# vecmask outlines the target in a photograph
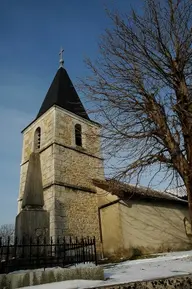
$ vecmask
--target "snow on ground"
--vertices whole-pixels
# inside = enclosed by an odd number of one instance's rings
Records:
[[[106,280],[105,281],[81,280],[72,280],[60,282],[41,285],[35,286],[25,287],[25,289],[29,288],[34,289],[75,289],[90,288],[96,286],[102,286],[111,284],[115,284],[132,282],[136,281],[149,280],[164,277],[169,277],[179,275],[188,274],[192,273],[192,251],[187,251],[183,252],[177,252],[173,253],[161,254],[156,258],[144,259],[128,261],[116,264],[108,264],[103,266]]]

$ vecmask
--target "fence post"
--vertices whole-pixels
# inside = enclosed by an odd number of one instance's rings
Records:
[[[7,243],[6,257],[5,266],[6,266],[5,271],[7,273],[9,273],[8,262],[9,264],[9,256],[10,242],[10,236],[8,236]]]
[[[50,265],[52,268],[52,256],[53,256],[52,252],[53,248],[52,249],[53,245],[53,241],[52,236],[50,242],[51,240],[50,244],[51,242],[50,246],[51,244],[51,254],[50,261],[51,259]]]
[[[31,264],[34,269],[34,264],[31,263],[33,263],[32,260],[32,237],[30,237],[29,242],[29,258],[30,265],[31,267]]]
[[[22,240],[22,245],[21,243],[22,249],[22,258],[24,258],[24,251],[25,241],[25,237],[23,235]]]
[[[3,250],[2,237],[0,237],[0,274],[4,273],[4,269],[2,260]]]
[[[76,259],[76,263],[79,263],[79,249],[78,244],[79,242],[77,236],[76,239],[75,245]]]
[[[15,237],[14,242],[14,254],[15,260],[17,257],[17,247],[18,239],[19,238]]]
[[[87,256],[87,260],[90,261],[90,240],[88,236],[87,237],[87,250],[86,248]]]
[[[63,238],[63,266],[64,268],[64,264],[66,263],[66,252],[65,239],[65,235]]]
[[[70,252],[68,257],[70,257],[68,259],[71,264],[72,259],[73,261],[73,256],[70,256],[73,254],[72,245],[72,238],[70,235],[69,244],[70,244],[69,247],[69,252]],[[71,255],[71,253],[72,253],[72,254]]]
[[[2,237],[0,237],[0,259],[2,256],[3,246],[2,241]]]
[[[90,240],[90,257],[91,255],[90,260],[93,261],[93,253],[94,255],[93,250],[93,246],[94,242],[92,237]]]
[[[47,257],[46,259],[47,254],[46,239],[46,237],[44,237],[43,244],[43,254],[44,258],[43,263],[44,270],[45,272],[45,267],[47,267]]]
[[[82,242],[83,256],[83,260],[82,260],[84,263],[85,265],[85,250],[84,246],[85,246],[84,242],[84,238],[82,238],[81,242]]]
[[[58,266],[59,263],[59,259],[60,255],[59,257],[60,253],[60,241],[58,236],[57,238],[56,251],[56,262],[58,267],[59,265]]]
[[[94,249],[95,263],[96,267],[97,265],[97,258],[96,245],[96,240],[95,235],[93,239]]]
[[[39,235],[37,238],[36,244],[37,248],[36,246],[37,250],[37,256],[36,261],[38,267],[39,265],[39,260],[40,262],[39,258],[39,254],[40,256],[39,251],[39,245],[40,241],[39,240]]]

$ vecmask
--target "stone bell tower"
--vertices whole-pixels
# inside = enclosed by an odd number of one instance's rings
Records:
[[[67,72],[63,67],[62,51],[61,50],[60,66],[51,84],[35,120],[31,123],[22,131],[23,135],[23,143],[20,178],[20,187],[18,203],[18,214],[22,209],[22,202],[26,177],[30,154],[37,151],[40,155],[43,188],[44,200],[44,209],[49,212],[50,220],[50,236],[58,236],[71,235],[79,237],[83,236],[95,236],[99,242],[99,231],[98,210],[96,192],[92,179],[104,179],[103,161],[100,149],[100,125],[90,120],[70,79]]]

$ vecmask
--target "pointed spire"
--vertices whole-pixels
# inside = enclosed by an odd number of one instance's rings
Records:
[[[60,64],[59,68],[63,67],[64,62],[63,57],[64,48],[63,50],[62,46],[59,53],[60,57],[59,64]]]
[[[36,118],[40,117],[43,114],[50,108],[54,105],[56,105],[81,117],[85,119],[90,120],[88,115],[75,89],[71,80],[68,75],[67,71],[62,67],[60,67],[57,72],[46,95],[44,100],[38,113]],[[61,55],[60,63],[62,66],[63,61]],[[62,55],[62,51],[61,49],[61,53]]]

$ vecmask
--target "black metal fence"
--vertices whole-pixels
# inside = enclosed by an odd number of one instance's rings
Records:
[[[55,241],[52,237],[48,242],[45,238],[28,239],[24,238],[21,240],[16,239],[12,243],[9,237],[7,240],[0,238],[0,274],[12,272],[18,270],[32,269],[54,267],[64,267],[80,263],[92,262],[97,265],[96,245],[95,238],[81,238],[81,239],[69,237],[61,238],[57,238]]]

